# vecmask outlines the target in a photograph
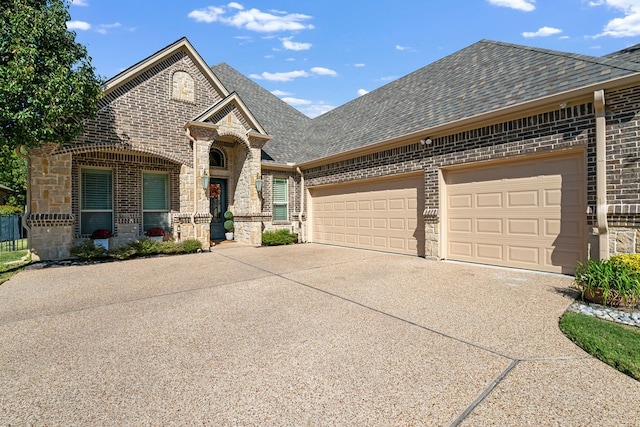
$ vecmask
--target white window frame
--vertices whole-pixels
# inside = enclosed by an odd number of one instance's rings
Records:
[[[170,178],[168,172],[156,171],[143,171],[141,176],[142,184],[141,182],[142,216],[142,227],[145,232],[149,229],[157,226],[157,224],[154,224],[150,227],[148,227],[145,221],[145,213],[164,213],[168,215],[170,211]],[[144,199],[145,189],[144,181],[145,179],[145,175],[162,175],[165,179],[165,196],[164,194],[165,207],[162,209],[145,209],[145,203]],[[167,231],[169,231],[165,229],[168,227],[161,227]]]
[[[272,194],[272,201],[273,221],[289,221],[289,182],[288,178],[284,177],[273,177]],[[276,188],[277,182],[283,182],[285,186],[284,193],[284,201],[276,201]],[[284,219],[280,218],[276,218],[276,206],[284,206],[286,214]]]
[[[81,235],[90,235],[96,230],[84,230],[84,222],[87,214],[94,213],[110,213],[111,219],[109,229],[113,234],[114,230],[114,199],[115,195],[114,188],[114,172],[112,168],[89,167],[80,167],[80,174],[79,197],[80,221],[80,231]],[[109,171],[111,174],[111,199],[110,201],[111,209],[85,209],[84,204],[83,183],[85,174],[89,171],[99,171]]]

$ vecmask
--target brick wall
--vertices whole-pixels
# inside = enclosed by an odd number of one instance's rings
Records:
[[[417,141],[408,145],[304,170],[307,187],[379,177],[422,170],[425,175],[425,208],[434,214],[426,219],[428,223],[437,223],[439,206],[438,171],[442,167],[556,151],[579,147],[585,148],[587,155],[587,202],[591,207],[596,205],[596,188],[595,125],[594,108],[590,102],[481,127],[471,130],[432,138],[432,145],[423,146]],[[607,123],[607,197],[612,228],[611,245],[615,253],[638,245],[631,237],[634,229],[640,227],[640,117],[640,86],[606,93]],[[427,242],[431,247],[427,254],[437,255],[438,247],[437,226],[429,226]],[[588,215],[588,221],[592,227],[595,223],[594,215]]]
[[[135,234],[133,237],[142,235],[142,173],[148,171],[165,172],[169,174],[170,211],[180,212],[180,165],[162,158],[136,153],[91,152],[75,155],[71,173],[73,185],[72,192],[73,213],[80,220],[79,186],[80,180],[80,170],[84,167],[105,167],[113,170],[114,212],[115,233],[117,237],[126,228],[126,235]],[[80,221],[75,224],[74,235],[80,237]]]
[[[119,145],[129,148],[163,155],[188,165],[193,161],[190,146],[183,127],[184,124],[221,99],[213,86],[209,83],[186,53],[179,51],[105,96],[100,102],[101,107],[95,119],[88,120],[85,125],[85,133],[76,141],[79,143],[109,145]],[[194,80],[195,91],[193,103],[175,99],[172,96],[172,77],[176,71],[187,71]]]

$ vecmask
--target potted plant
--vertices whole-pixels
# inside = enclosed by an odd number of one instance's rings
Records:
[[[231,211],[226,211],[224,214],[225,221],[223,225],[226,231],[225,236],[226,240],[233,240],[234,236],[234,228],[233,215]]]
[[[92,233],[90,238],[95,246],[99,246],[104,248],[105,250],[109,250],[109,238],[113,236],[111,230],[105,229],[97,229]]]
[[[162,242],[166,233],[164,229],[160,227],[153,227],[146,231],[145,235],[146,235],[149,239],[158,241]]]
[[[607,260],[588,260],[585,264],[579,263],[575,274],[575,283],[582,294],[582,298],[598,304],[613,306],[633,306],[640,303],[640,271],[623,256],[619,255]]]

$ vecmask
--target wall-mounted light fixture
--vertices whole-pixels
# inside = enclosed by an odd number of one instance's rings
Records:
[[[203,169],[201,177],[201,183],[203,190],[207,190],[209,186],[209,178],[208,173],[206,169]]]
[[[419,141],[423,145],[431,145],[433,141],[432,140],[431,138],[427,137]]]
[[[263,182],[261,177],[258,173],[256,174],[255,185],[256,191],[259,193],[263,192],[262,191]]]

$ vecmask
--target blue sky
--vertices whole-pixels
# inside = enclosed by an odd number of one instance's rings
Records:
[[[77,35],[77,41],[86,45],[99,74],[108,79],[185,35],[209,65],[225,62],[309,116],[314,117],[478,41],[484,39],[590,55],[599,56],[640,43],[640,0],[345,0],[246,0],[230,2],[210,0],[73,0],[70,7],[71,19],[67,24]]]

